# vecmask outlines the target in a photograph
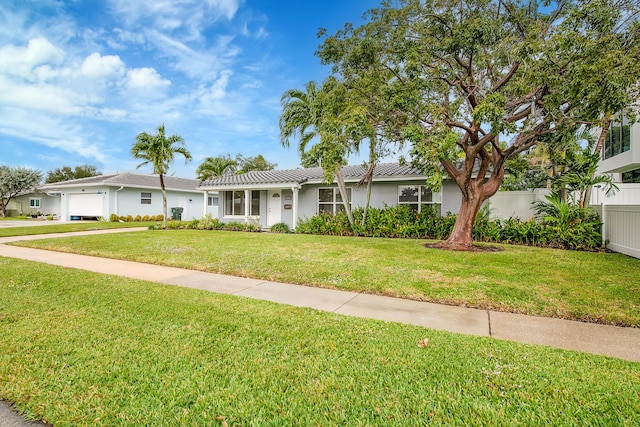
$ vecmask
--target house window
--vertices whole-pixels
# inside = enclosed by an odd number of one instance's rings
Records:
[[[622,173],[622,182],[625,183],[640,183],[640,169],[636,169],[634,170]]]
[[[29,207],[32,208],[40,208],[41,206],[41,199],[39,198],[30,198],[29,201]]]
[[[344,211],[344,206],[341,194],[338,188],[318,188],[318,213],[327,213],[333,215],[340,211]],[[350,205],[351,203],[351,188],[347,188],[347,198]]]
[[[409,205],[413,210],[421,212],[424,205],[440,204],[440,193],[434,192],[426,186],[422,185],[416,185],[412,186],[408,185],[398,186],[398,205]]]
[[[225,191],[224,206],[225,216],[244,216],[245,212],[245,191]],[[260,216],[260,191],[256,190],[250,192],[251,196],[249,216]]]
[[[210,206],[214,207],[219,205],[219,200],[217,196],[208,196],[207,201],[207,205]]]
[[[145,204],[150,205],[151,203],[151,193],[149,192],[141,192],[141,204]]]
[[[626,117],[623,116],[613,121],[610,125],[604,144],[604,160],[630,150],[631,140],[629,120]]]

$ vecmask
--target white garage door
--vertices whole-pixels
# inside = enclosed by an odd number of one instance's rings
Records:
[[[103,199],[102,194],[71,194],[69,202],[69,215],[72,216],[98,217],[103,215]]]

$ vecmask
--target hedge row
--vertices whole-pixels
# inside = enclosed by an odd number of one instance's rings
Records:
[[[404,205],[381,209],[369,208],[366,221],[362,226],[363,209],[354,210],[353,215],[356,226],[352,230],[345,213],[341,212],[335,215],[322,214],[300,221],[295,229],[297,233],[331,235],[428,239],[441,240],[449,236],[456,221],[456,215],[451,213],[441,216],[433,209],[426,209],[419,213]],[[484,210],[478,216],[474,225],[473,234],[474,241],[514,244],[589,251],[597,250],[601,244],[601,223],[597,215],[587,214],[569,224],[558,224],[551,219],[522,221],[518,217],[505,220],[497,219],[489,220],[488,211]]]

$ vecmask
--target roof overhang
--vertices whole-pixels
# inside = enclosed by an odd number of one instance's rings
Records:
[[[282,189],[299,188],[302,186],[297,182],[285,182],[281,183],[253,183],[255,184],[247,183],[227,184],[221,185],[203,186],[199,187],[199,191],[229,191],[252,190],[259,190]]]
[[[112,183],[96,182],[98,183],[74,184],[67,184],[55,186],[47,186],[39,187],[40,190],[44,192],[60,192],[74,189],[96,187],[114,187],[112,188],[120,187],[136,189],[141,189],[160,190],[159,186],[134,185],[119,183]],[[200,188],[188,189],[180,189],[168,187],[164,187],[166,191],[174,191],[194,193],[201,193]]]

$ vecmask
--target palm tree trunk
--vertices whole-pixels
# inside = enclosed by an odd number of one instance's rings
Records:
[[[159,175],[161,187],[161,189],[163,197],[163,229],[167,229],[167,201],[166,192],[163,175],[161,172]]]
[[[346,185],[343,177],[339,168],[335,173],[336,179],[341,195],[344,207],[352,230],[354,229],[354,221],[349,200],[348,199],[348,195],[346,189]]]

